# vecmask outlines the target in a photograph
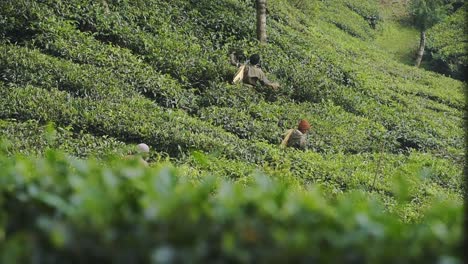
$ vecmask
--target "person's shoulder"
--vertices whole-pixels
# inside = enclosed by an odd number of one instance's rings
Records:
[[[265,75],[262,69],[257,65],[252,65],[251,64],[250,69],[254,74],[259,76],[263,76]]]
[[[296,129],[295,128],[293,133],[296,135],[303,135],[303,134],[300,130]]]
[[[258,71],[263,72],[263,71],[261,67],[262,66],[256,65],[254,65],[253,68]]]

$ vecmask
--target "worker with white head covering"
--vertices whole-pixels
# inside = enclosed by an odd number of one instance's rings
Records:
[[[141,143],[137,145],[137,154],[135,155],[139,156],[139,161],[140,159],[141,164],[148,167],[149,166],[147,161],[146,161],[149,156],[149,147],[148,145],[144,143]]]
[[[139,153],[149,153],[149,146],[144,143],[141,143],[137,145],[137,149]]]
[[[147,161],[146,160],[148,159],[149,155],[149,147],[148,145],[144,143],[141,143],[137,145],[135,149],[136,151],[137,152],[133,155],[126,156],[126,160],[127,159],[137,158],[142,165],[148,167],[149,165]]]

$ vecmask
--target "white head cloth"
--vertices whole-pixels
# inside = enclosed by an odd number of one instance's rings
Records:
[[[139,153],[148,153],[149,151],[149,146],[143,143],[141,143],[137,145],[137,149]]]

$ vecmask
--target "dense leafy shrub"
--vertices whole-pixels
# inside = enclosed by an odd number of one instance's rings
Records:
[[[343,1],[334,0],[330,1],[326,1],[322,4],[326,7],[323,8],[324,12],[321,14],[325,20],[333,24],[340,29],[354,37],[357,37],[363,39],[369,39],[374,37],[374,33],[373,31],[378,21],[379,17],[376,3],[369,3],[373,1],[359,1],[357,4],[356,1]],[[355,12],[346,12],[347,8]]]
[[[368,156],[334,155],[324,158],[313,152],[302,153],[301,151],[289,150],[284,152],[266,143],[251,141],[250,144],[216,128],[192,118],[180,112],[165,113],[159,108],[147,102],[141,98],[134,98],[112,103],[97,103],[84,99],[67,97],[66,93],[55,90],[48,91],[33,87],[3,87],[1,93],[3,100],[1,106],[2,117],[34,119],[44,122],[53,121],[61,126],[90,132],[96,135],[107,135],[112,134],[115,138],[135,142],[145,142],[153,146],[156,151],[168,153],[172,157],[184,157],[189,150],[202,150],[208,152],[219,153],[221,157],[259,165],[266,166],[265,170],[272,170],[276,174],[288,172],[289,177],[302,177],[304,183],[321,181],[328,185],[335,185],[338,190],[349,190],[359,188],[369,189],[372,180],[378,172],[376,168],[372,168],[371,164],[376,165],[375,159]],[[390,191],[389,186],[394,170],[384,172],[386,182],[377,189]],[[461,173],[458,165],[448,175],[442,177],[456,179]],[[391,155],[384,154],[386,166],[395,166],[388,160],[393,159]],[[405,164],[404,155],[396,158]],[[443,168],[449,168],[454,165],[448,163]],[[367,175],[361,179],[354,175]],[[129,106],[137,112],[128,111]],[[317,141],[312,138],[312,146]],[[146,122],[141,122],[142,117]],[[432,181],[427,182],[432,186]],[[362,168],[356,169],[364,164]]]
[[[375,151],[379,149],[381,143],[388,140],[384,136],[385,128],[365,118],[353,116],[331,102],[324,102],[315,104],[309,103],[298,103],[283,102],[281,106],[270,104],[266,102],[256,103],[237,104],[235,108],[214,106],[205,108],[198,114],[202,120],[210,120],[213,124],[220,126],[241,138],[256,139],[263,139],[273,144],[279,144],[283,138],[283,134],[287,129],[296,127],[299,119],[305,118],[311,122],[312,128],[310,135],[309,147],[319,152],[337,152],[342,151],[354,153]],[[396,148],[395,143],[388,143],[387,148]],[[351,132],[351,122],[354,127]],[[239,113],[239,109],[244,110]]]
[[[371,43],[375,30],[366,19],[377,14],[375,1],[311,1],[301,7],[300,1],[269,0],[268,45],[258,46],[253,39],[255,15],[253,1],[240,0],[210,1],[161,0],[103,1],[8,0],[0,2],[0,117],[0,130],[20,151],[4,148],[7,155],[47,153],[45,159],[0,157],[0,183],[2,210],[0,217],[6,244],[0,251],[4,262],[27,262],[32,253],[51,263],[74,259],[78,262],[163,262],[220,260],[226,262],[286,262],[339,262],[391,262],[450,261],[457,257],[456,244],[459,240],[460,204],[462,199],[463,131],[463,83],[398,63]],[[279,92],[228,84],[236,69],[226,61],[231,50],[262,54],[262,67],[270,79],[282,84]],[[138,141],[149,144],[154,154],[150,161],[152,169],[146,170],[118,161],[82,161],[45,150],[51,147],[58,147],[76,156],[105,156],[105,148],[120,156]],[[307,118],[313,124],[306,151],[277,147],[284,130],[295,127],[300,118]],[[179,172],[159,168],[159,159],[169,159],[179,166]],[[433,215],[429,212],[442,200],[450,211],[445,215]],[[42,126],[50,121],[59,128],[51,139]],[[254,179],[257,173],[264,173],[277,182],[264,184]],[[310,190],[312,186],[320,187],[327,199]],[[373,209],[369,197],[375,198],[382,205]],[[350,192],[364,192],[356,198]]]
[[[57,87],[62,90],[66,90],[72,94],[83,97],[104,98],[108,99],[133,96],[136,91],[148,96],[163,106],[187,108],[194,105],[195,96],[191,93],[182,89],[174,82],[148,69],[139,70],[131,67],[138,65],[138,60],[133,64],[125,58],[121,60],[129,62],[117,68],[101,63],[95,63],[98,65],[83,64],[79,65],[66,60],[61,60],[43,54],[35,50],[20,48],[10,45],[0,46],[0,59],[2,63],[0,70],[0,75],[4,82],[23,85],[30,84],[46,88]],[[86,56],[86,53],[81,50],[78,56]],[[132,78],[132,73],[135,73],[136,77]],[[106,58],[113,57],[110,53]],[[89,52],[95,54],[93,50]]]
[[[124,98],[112,101],[96,101],[92,99],[68,97],[68,93],[54,89],[49,91],[39,88],[30,86],[24,87],[3,87],[0,91],[1,98],[0,117],[5,118],[15,118],[21,120],[34,119],[44,122],[54,122],[61,126],[69,126],[77,130],[82,130],[97,135],[111,135],[120,140],[146,142],[154,147],[158,151],[167,153],[174,157],[183,155],[191,150],[213,151],[222,150],[223,154],[231,158],[238,158],[253,162],[259,161],[261,157],[256,155],[255,147],[220,129],[190,116],[180,110],[166,110],[141,97]]]
[[[53,129],[52,123],[47,126],[39,124],[36,120],[30,120],[23,122],[11,121],[0,121],[0,137],[8,141],[7,155],[12,155],[18,153],[30,155],[40,155],[49,149],[59,149],[74,156],[83,158],[90,156],[101,157],[109,155],[121,155],[133,153],[133,146],[128,146],[124,143],[107,136],[98,137],[82,132],[73,132],[69,127]]]
[[[59,5],[53,2],[46,3],[56,14],[78,22],[78,28],[83,31],[93,32],[96,38],[104,42],[112,43],[129,49],[133,52],[142,56],[146,62],[162,71],[171,75],[187,86],[199,86],[205,83],[208,76],[215,78],[220,77],[214,75],[216,67],[215,62],[210,60],[212,48],[208,50],[196,41],[198,39],[193,31],[171,26],[168,21],[164,21],[164,17],[161,13],[171,16],[171,9],[160,1],[150,2],[148,7],[142,2],[129,3],[125,2],[115,2],[115,6],[111,5],[108,13],[102,4],[97,2],[76,0],[70,2],[66,5]],[[163,23],[155,27],[145,21],[145,27],[141,26],[141,19],[145,19],[147,15],[162,19],[152,25]],[[143,10],[154,10],[149,14],[145,14]],[[147,7],[152,9],[143,9]]]
[[[155,99],[160,104],[167,107],[182,107],[180,108],[194,107],[195,96],[188,89],[183,91],[178,83],[167,75],[162,74],[143,62],[141,57],[135,56],[127,49],[113,46],[109,44],[104,45],[92,37],[91,34],[84,33],[79,31],[72,26],[63,21],[54,21],[51,23],[42,23],[43,33],[37,36],[33,44],[39,46],[54,55],[57,55],[81,63],[87,63],[110,69],[116,74],[115,78],[123,80],[127,84],[143,94]]]
[[[383,212],[381,203],[360,192],[351,193],[331,201],[323,197],[318,190],[301,191],[278,183],[265,176],[257,176],[250,186],[205,177],[195,183],[188,168],[177,168],[158,165],[152,169],[138,168],[136,162],[115,160],[105,165],[93,160],[85,161],[67,157],[49,150],[43,159],[0,157],[2,172],[0,188],[3,221],[0,227],[4,235],[0,255],[4,263],[30,262],[34,256],[50,263],[79,263],[86,262],[119,263],[137,262],[142,263],[207,262],[241,262],[282,263],[286,261],[303,262],[311,261],[348,263],[365,262],[391,263],[438,262],[448,261],[459,263],[460,251],[457,245],[461,238],[461,205],[453,202],[443,202],[428,211],[422,222],[406,224],[401,222],[395,215]]]
[[[119,79],[114,78],[112,71],[102,68],[94,67],[90,65],[77,65],[68,61],[64,61],[42,54],[36,50],[32,50],[11,45],[5,45],[0,47],[0,58],[1,62],[0,75],[2,79],[5,83],[12,83],[20,85],[27,85],[29,84],[42,87],[49,89],[57,88],[68,92],[74,96],[94,98],[98,100],[126,97],[134,95],[132,88],[121,83]]]
[[[345,2],[346,6],[360,15],[365,19],[366,19],[371,27],[371,28],[375,29],[380,20],[382,19],[379,13],[379,10],[377,2],[378,1],[372,0],[356,1],[348,0],[343,1]]]
[[[252,24],[251,5],[240,0],[214,5],[204,1],[191,2],[174,1],[170,4],[164,1],[136,1],[131,3],[118,1],[101,2],[76,0],[67,2],[46,1],[30,3],[25,1],[5,1],[4,17],[15,18],[14,8],[21,10],[28,19],[19,21],[12,28],[27,28],[34,32],[32,40],[25,38],[21,43],[38,48],[42,51],[62,59],[58,60],[35,51],[5,45],[3,73],[4,81],[21,85],[30,84],[46,88],[54,87],[84,96],[96,94],[99,98],[128,96],[138,92],[153,99],[161,106],[185,109],[198,115],[208,111],[200,108],[214,105],[248,109],[243,102],[260,102],[271,99],[255,91],[234,89],[219,82],[235,69],[226,67],[226,51],[238,45],[249,54],[259,50],[240,37],[248,33],[243,23]],[[362,139],[356,146],[341,146],[339,141],[325,139],[331,136],[337,138],[353,129],[353,122],[316,134],[322,149],[343,149],[350,152],[373,151],[380,143],[382,126],[389,131],[385,139],[387,150],[394,153],[411,148],[459,157],[454,151],[461,143],[460,110],[464,104],[460,92],[460,85],[386,62],[383,55],[373,50],[360,48],[363,42],[349,37],[329,25],[326,14],[341,6],[349,6],[340,11],[340,16],[349,20],[348,26],[353,25],[353,15],[365,16],[377,12],[373,1],[327,1],[319,4],[325,23],[317,18],[310,20],[301,12],[289,5],[280,5],[280,1],[273,1],[270,40],[273,44],[259,49],[264,57],[263,66],[273,79],[278,79],[283,86],[278,103],[264,104],[265,108],[281,109],[284,101],[293,100],[319,103],[326,98],[343,109],[335,113],[351,119],[353,115],[379,129],[370,129],[370,137],[365,136],[365,122],[353,140]],[[266,124],[242,136],[249,137],[264,130],[269,131],[260,137],[274,144],[284,128],[271,123],[279,118],[261,120]],[[240,19],[224,21],[222,28],[217,26],[221,17],[229,18],[234,6]],[[287,122],[293,123],[300,116],[310,116],[300,107]],[[252,123],[261,111],[257,108],[256,113],[238,113],[244,117],[252,117],[246,123]],[[237,121],[226,119],[224,127],[235,127]],[[313,117],[320,123],[327,122],[321,113]],[[238,36],[233,32],[241,28],[246,31]],[[448,91],[434,87],[454,86]],[[222,34],[219,38],[211,39],[211,34]],[[200,94],[201,102],[190,90]],[[170,74],[174,79],[158,72]],[[4,32],[11,37],[15,34]]]
[[[38,6],[40,5],[34,1],[22,1],[1,1],[0,6],[1,13],[0,20],[0,38],[3,40],[8,40],[16,43],[31,39],[37,32],[31,27],[26,25],[30,25],[32,21],[38,21],[45,17],[43,11]]]
[[[468,7],[466,3],[462,8],[458,9],[455,13],[450,16],[444,21],[436,25],[427,32],[427,48],[432,60],[435,60],[430,64],[436,70],[462,80],[467,80],[466,73],[468,69],[468,56],[466,53],[468,48],[466,42],[465,36],[468,31],[466,20],[466,14]]]

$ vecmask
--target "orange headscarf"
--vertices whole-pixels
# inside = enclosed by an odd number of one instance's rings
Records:
[[[308,131],[311,127],[307,120],[304,119],[300,120],[300,121],[298,125],[298,130],[299,130],[304,133],[304,132]]]

